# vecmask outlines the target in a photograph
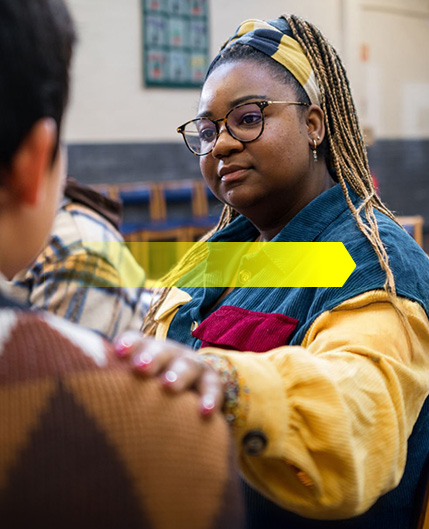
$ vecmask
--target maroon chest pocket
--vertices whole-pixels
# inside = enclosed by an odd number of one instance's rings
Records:
[[[288,344],[291,335],[299,321],[279,313],[270,313],[256,312],[233,306],[223,306],[206,318],[191,334],[202,341],[201,347],[213,346],[225,349],[230,349],[242,351],[265,352],[277,347]]]

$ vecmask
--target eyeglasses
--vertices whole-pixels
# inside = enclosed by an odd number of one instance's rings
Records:
[[[224,118],[213,120],[203,117],[189,121],[177,128],[177,132],[182,134],[186,145],[191,152],[198,156],[203,156],[209,154],[214,148],[220,133],[220,125],[224,123],[229,134],[235,139],[244,143],[248,143],[256,140],[262,135],[264,128],[264,109],[271,104],[284,104],[309,106],[306,102],[278,101],[263,100],[249,103],[243,103],[231,109]]]

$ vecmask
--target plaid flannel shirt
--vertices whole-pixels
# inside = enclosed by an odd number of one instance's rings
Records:
[[[145,311],[147,294],[143,287],[145,276],[143,271],[124,244],[121,234],[102,216],[88,207],[65,199],[57,215],[49,243],[39,255],[30,268],[19,273],[12,281],[10,294],[35,309],[42,309],[94,330],[110,339],[125,330],[132,329],[136,330],[140,329]],[[115,259],[112,259],[111,247],[115,249]]]

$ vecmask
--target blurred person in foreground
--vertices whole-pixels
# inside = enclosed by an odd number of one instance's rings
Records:
[[[421,507],[429,445],[429,259],[376,195],[346,73],[336,52],[316,27],[292,14],[271,21],[245,20],[210,65],[200,98],[197,117],[178,128],[191,152],[199,156],[202,175],[215,196],[226,205],[217,227],[205,239],[212,242],[269,242],[259,251],[237,258],[235,288],[209,284],[212,277],[221,277],[225,266],[236,257],[230,253],[211,276],[210,263],[217,246],[196,245],[164,280],[167,286],[147,315],[145,333],[153,338],[126,340],[136,369],[147,376],[160,376],[171,392],[197,387],[203,405],[212,410],[220,407],[230,422],[244,479],[248,529],[338,529],[410,529]],[[342,242],[357,265],[343,287],[259,286],[268,272],[259,266],[259,255],[270,251],[270,242]]]
[[[1,293],[0,301],[0,525],[8,529],[23,528],[172,529],[241,527],[238,519],[240,504],[231,464],[229,435],[226,423],[220,414],[207,422],[196,409],[197,396],[189,392],[181,396],[165,395],[155,379],[146,384],[132,375],[114,353],[111,345],[97,334],[43,311],[30,312]],[[60,146],[61,124],[69,89],[69,68],[75,36],[72,20],[62,0],[0,0],[0,249],[1,286],[34,259],[46,243],[58,207],[65,171]]]
[[[128,330],[139,330],[144,316],[146,299],[149,293],[144,290],[145,273],[126,246],[119,230],[121,215],[120,203],[103,196],[95,190],[81,184],[72,178],[67,178],[64,192],[47,245],[29,267],[19,272],[12,280],[10,294],[35,309],[42,309],[72,321],[97,332],[107,339],[111,339],[121,332]]]

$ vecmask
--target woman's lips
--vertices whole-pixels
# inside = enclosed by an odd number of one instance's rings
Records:
[[[225,171],[225,170],[220,172],[220,178],[222,182],[231,182],[243,179],[248,170],[248,169],[244,168],[240,168],[239,167],[235,168],[231,168],[230,170]]]

